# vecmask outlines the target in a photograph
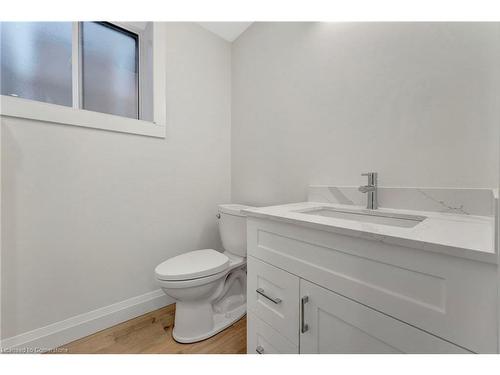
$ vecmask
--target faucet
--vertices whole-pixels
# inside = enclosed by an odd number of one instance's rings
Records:
[[[378,209],[377,194],[377,172],[370,172],[368,173],[364,173],[360,175],[368,177],[368,184],[363,186],[359,186],[358,190],[363,193],[367,193],[367,209]]]

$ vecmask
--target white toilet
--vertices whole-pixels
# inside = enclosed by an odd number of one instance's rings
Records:
[[[183,343],[191,343],[208,338],[223,330],[242,317],[246,312],[246,217],[240,210],[250,207],[236,204],[225,204],[218,207],[219,214],[217,215],[219,231],[225,251],[222,253],[212,249],[195,250],[169,259],[157,266],[155,270],[156,278],[164,292],[168,295],[176,299],[176,309],[173,336],[176,341]]]

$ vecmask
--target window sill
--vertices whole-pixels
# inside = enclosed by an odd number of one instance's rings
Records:
[[[46,122],[90,128],[160,138],[165,138],[165,126],[158,125],[150,122],[107,114],[68,107],[64,106],[1,95],[0,98],[0,116],[29,119]]]

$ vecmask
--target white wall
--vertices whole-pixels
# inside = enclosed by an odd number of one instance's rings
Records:
[[[2,337],[6,338],[157,289],[153,273],[154,267],[168,257],[194,249],[220,247],[215,217],[217,203],[230,202],[230,44],[194,24],[168,23],[166,31],[167,89],[164,100],[167,107],[167,138],[162,139],[2,117],[1,159],[2,185]]]
[[[447,187],[496,187],[498,182],[499,143],[498,128],[500,117],[497,104],[500,88],[498,77],[500,66],[496,52],[499,47],[498,24],[434,23],[403,24],[255,23],[232,46],[232,195],[235,202],[261,205],[305,200],[308,184],[356,185],[367,182],[359,173],[369,171],[379,171],[379,184],[388,186]]]

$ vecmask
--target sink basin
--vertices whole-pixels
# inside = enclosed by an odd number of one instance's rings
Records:
[[[326,207],[321,207],[312,209],[300,211],[299,212],[304,214],[335,218],[354,221],[401,227],[409,228],[414,227],[427,218],[424,216],[410,215],[391,213],[357,209],[341,209]]]

